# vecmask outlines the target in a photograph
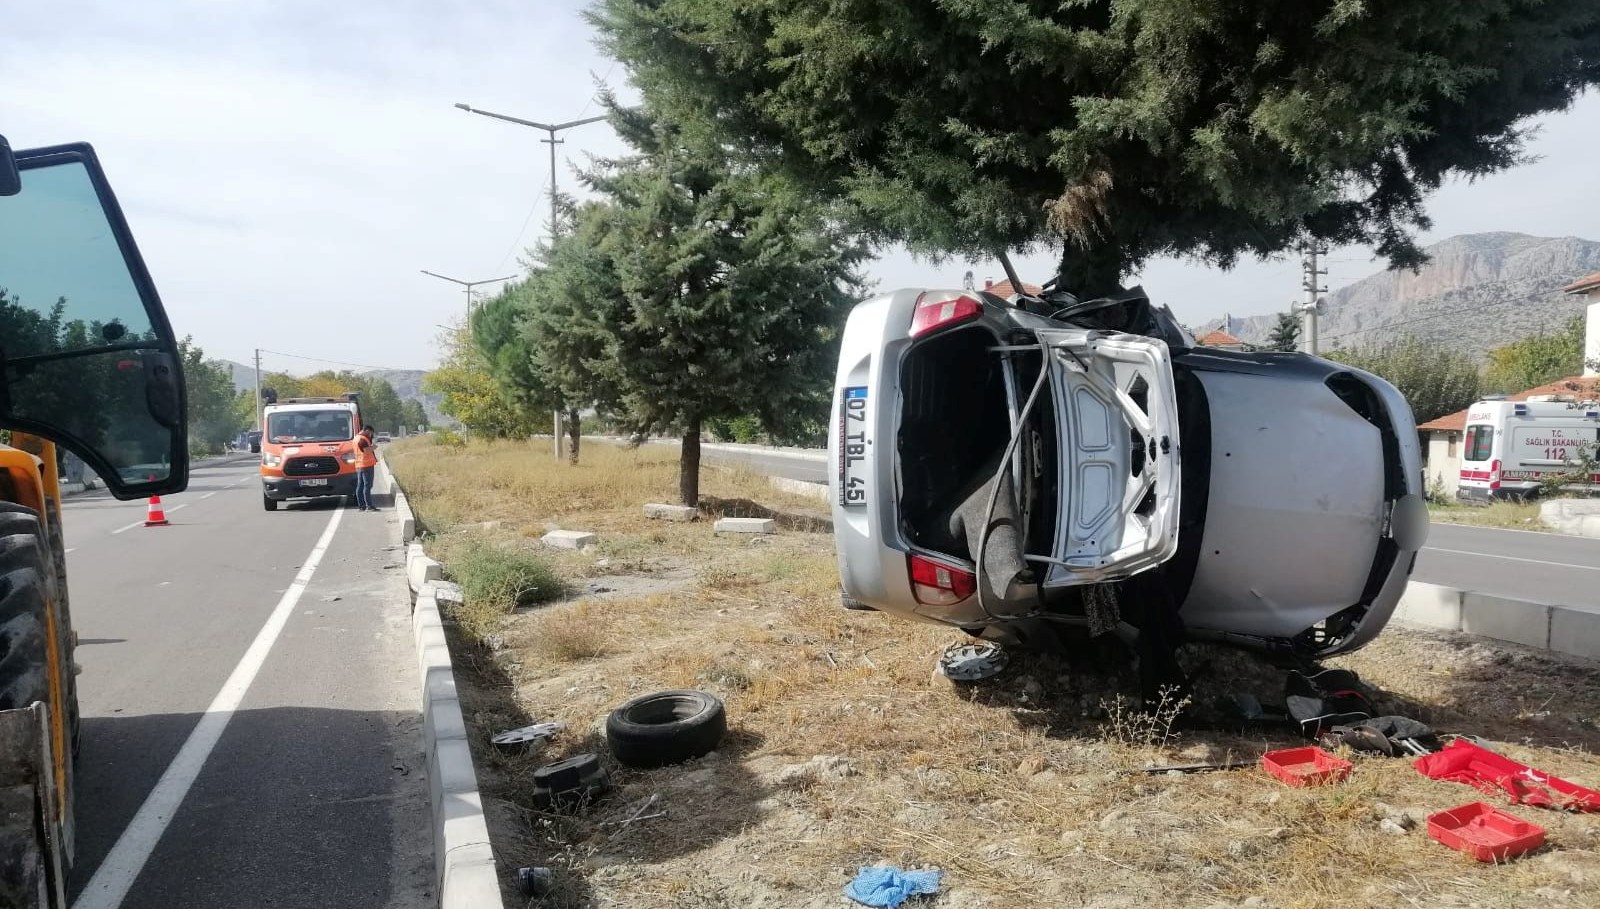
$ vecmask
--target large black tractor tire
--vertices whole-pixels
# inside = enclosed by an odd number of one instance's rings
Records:
[[[42,545],[38,519],[32,511],[10,503],[0,503],[0,709],[24,708],[36,701],[50,702],[45,631],[49,561]]]
[[[29,706],[32,701],[11,704],[11,696],[22,696],[26,691],[14,687],[19,679],[13,654],[13,633],[29,638],[37,631],[37,649],[32,657],[42,673],[45,668],[45,601],[54,592],[61,659],[62,698],[67,708],[67,729],[73,757],[77,757],[83,718],[78,715],[78,683],[72,631],[72,614],[67,608],[67,555],[59,518],[53,523],[52,544],[48,547],[38,525],[38,512],[15,503],[0,503],[0,709]],[[41,675],[42,692],[35,699],[50,704],[50,676]],[[32,627],[28,623],[12,624],[23,613],[32,616]]]

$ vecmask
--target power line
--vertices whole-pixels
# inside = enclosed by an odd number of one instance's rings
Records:
[[[355,363],[288,353],[262,348],[259,352],[272,354],[300,360],[372,370],[401,371],[414,371],[408,368]]]

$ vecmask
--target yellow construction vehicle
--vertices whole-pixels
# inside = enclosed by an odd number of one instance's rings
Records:
[[[188,478],[184,385],[176,340],[144,263],[93,150],[84,143],[14,152],[0,136],[0,909],[66,909],[66,871],[72,859],[74,791],[72,765],[77,743],[78,713],[61,509],[58,444],[85,460],[118,500],[181,492]]]

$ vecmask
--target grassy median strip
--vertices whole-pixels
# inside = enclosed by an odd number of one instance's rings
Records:
[[[1434,522],[1535,531],[1549,531],[1549,527],[1542,522],[1538,501],[1523,503],[1504,501],[1499,501],[1484,505],[1444,504],[1429,503],[1429,516]]]
[[[676,489],[675,451],[588,446],[579,468],[554,463],[545,444],[477,444],[451,449],[396,444],[389,456],[452,575],[462,571],[452,546],[492,546],[540,557],[562,582],[563,595],[547,605],[519,606],[484,629],[487,646],[462,661],[479,688],[464,695],[502,866],[551,865],[559,886],[536,906],[718,907],[722,906],[833,907],[858,866],[882,861],[945,869],[944,892],[933,905],[961,909],[1018,905],[1351,907],[1509,905],[1535,894],[1541,902],[1579,907],[1600,871],[1600,822],[1589,816],[1510,808],[1551,830],[1548,851],[1502,867],[1480,867],[1428,839],[1414,817],[1481,798],[1469,787],[1426,780],[1405,759],[1359,757],[1351,781],[1323,789],[1291,790],[1256,770],[1151,777],[1145,765],[1257,757],[1266,748],[1305,743],[1277,732],[1238,733],[1199,726],[1231,692],[1281,697],[1283,672],[1238,651],[1196,647],[1182,655],[1186,666],[1210,665],[1188,705],[1170,704],[1153,717],[1132,710],[1135,679],[1125,660],[1104,648],[1070,657],[1015,654],[1006,675],[989,684],[957,689],[932,677],[933,658],[961,633],[840,608],[831,536],[792,528],[772,536],[715,535],[706,521],[679,524],[648,521],[640,508]],[[1600,670],[1540,653],[1391,628],[1367,649],[1340,661],[1386,692],[1381,708],[1491,740],[1505,754],[1578,782],[1600,784]],[[534,767],[584,750],[605,753],[603,718],[631,695],[673,686],[711,690],[727,703],[731,735],[714,757],[650,772],[616,768],[612,795],[573,817],[535,812],[528,794]],[[802,516],[820,503],[787,497],[759,476],[708,469],[704,486],[714,509]],[[531,721],[564,721],[569,730],[543,754],[507,757],[484,747],[488,734]],[[597,549],[539,554],[533,544],[551,525],[599,533]],[[654,794],[649,819],[628,820]]]

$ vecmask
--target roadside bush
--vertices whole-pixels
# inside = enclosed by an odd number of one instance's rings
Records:
[[[441,559],[450,578],[462,587],[465,603],[451,615],[472,638],[481,639],[494,631],[499,619],[519,607],[530,606],[556,599],[564,593],[564,588],[556,574],[544,560],[532,554],[501,546],[485,540],[473,539],[448,547]]]
[[[448,430],[439,430],[434,433],[434,443],[440,446],[451,448],[464,448],[466,444],[465,438],[461,435],[455,432]]]

